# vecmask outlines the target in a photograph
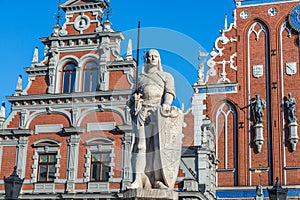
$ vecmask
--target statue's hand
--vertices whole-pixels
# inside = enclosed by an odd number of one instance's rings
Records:
[[[171,109],[171,105],[167,104],[164,104],[162,105],[163,111],[167,112],[165,111],[170,111]]]

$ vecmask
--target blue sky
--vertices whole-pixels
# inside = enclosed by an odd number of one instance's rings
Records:
[[[133,41],[133,47],[136,47],[136,30],[139,19],[141,23],[141,59],[145,50],[152,48],[156,48],[160,51],[165,71],[171,72],[175,78],[176,82],[176,88],[180,93],[178,100],[179,104],[184,102],[188,108],[189,100],[192,93],[191,85],[197,81],[198,53],[199,48],[206,51],[211,51],[216,38],[220,35],[219,32],[224,26],[224,17],[227,13],[229,23],[233,22],[232,15],[234,8],[235,10],[234,0],[216,0],[212,1],[194,0],[179,1],[169,0],[154,0],[150,1],[136,0],[111,0],[111,4],[112,12],[110,18],[114,30],[124,32],[126,39],[122,45],[121,53],[126,52],[127,41],[130,37]],[[3,17],[1,21],[0,42],[0,66],[2,70],[0,74],[1,87],[0,88],[0,101],[6,101],[5,96],[9,96],[13,94],[15,90],[18,75],[22,73],[23,79],[23,89],[27,84],[27,75],[23,69],[30,66],[34,49],[37,45],[39,49],[40,61],[43,57],[43,51],[44,47],[38,38],[49,36],[52,32],[52,26],[56,24],[55,15],[57,12],[57,0],[32,0],[30,1],[15,1],[12,5],[12,1],[2,1],[0,9]],[[6,106],[7,110],[9,110],[9,105]],[[61,0],[62,4],[66,0]]]

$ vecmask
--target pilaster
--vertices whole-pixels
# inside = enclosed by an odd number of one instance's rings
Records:
[[[64,130],[63,132],[69,135],[68,144],[68,162],[67,175],[66,192],[71,193],[75,193],[75,183],[77,178],[78,164],[79,146],[80,138],[80,134],[82,134],[83,130],[81,127],[69,127],[71,128],[66,128],[62,129]]]

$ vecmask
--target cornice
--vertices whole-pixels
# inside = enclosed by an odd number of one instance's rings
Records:
[[[70,11],[81,10],[92,9],[107,8],[109,7],[108,3],[104,0],[95,2],[81,4],[77,4],[75,3],[79,1],[77,0],[70,0],[60,5],[61,8],[65,11]]]
[[[276,2],[274,1],[269,1],[271,0],[267,1],[267,0],[265,2],[261,1],[258,2],[260,3],[255,3],[259,1],[252,0],[248,1],[242,0],[235,0],[236,4],[236,7],[239,8],[252,7],[264,5],[270,5],[286,3],[297,2],[299,2],[299,0],[277,0]],[[245,3],[242,2],[247,2]],[[247,3],[249,4],[246,4]]]
[[[127,60],[123,61],[111,61],[107,63],[107,66],[108,70],[116,70],[132,68],[136,68],[136,62],[134,60],[130,61],[131,60]]]
[[[32,133],[33,131],[29,129],[2,129],[0,132],[0,137],[7,136],[11,137],[16,136],[28,136],[32,135]]]
[[[36,100],[44,100],[59,99],[78,98],[88,97],[107,96],[115,96],[120,95],[131,94],[132,90],[112,90],[108,91],[95,91],[97,92],[72,93],[64,94],[66,93],[54,94],[37,94],[31,95],[11,96],[6,96],[7,100],[11,102],[17,101]]]
[[[46,43],[50,41],[60,41],[65,40],[90,39],[105,37],[118,37],[124,40],[125,38],[122,32],[94,32],[96,33],[84,34],[75,34],[71,35],[57,36],[51,36],[40,38],[40,41],[44,43]]]
[[[103,104],[118,104],[118,102],[122,102],[126,101],[131,94],[133,90],[128,89],[126,90],[119,90],[101,91],[91,92],[63,94],[38,94],[32,95],[10,96],[6,96],[7,100],[12,103],[13,107],[33,107],[37,108],[37,106],[50,107],[58,105],[63,105],[61,106],[72,104],[72,105],[77,104],[85,104],[87,105],[92,103]]]

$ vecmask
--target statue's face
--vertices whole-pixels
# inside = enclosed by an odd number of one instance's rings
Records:
[[[159,55],[156,51],[152,51],[150,50],[147,55],[146,60],[147,64],[149,64],[157,66],[159,65]]]

